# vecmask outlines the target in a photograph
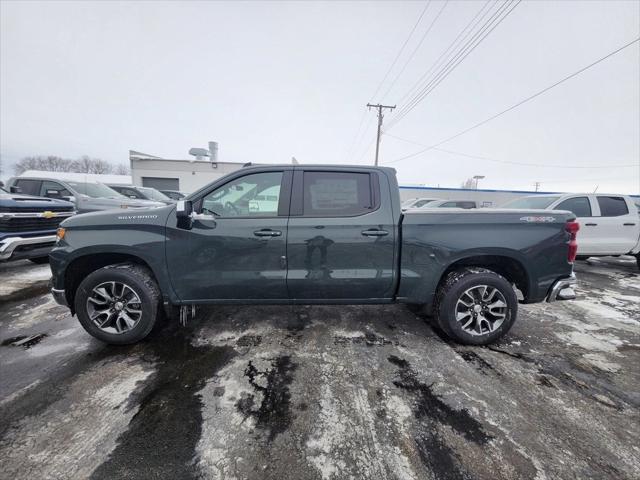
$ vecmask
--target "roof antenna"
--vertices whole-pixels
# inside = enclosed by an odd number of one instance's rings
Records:
[[[593,192],[595,194],[597,191],[599,187],[599,185],[596,185],[596,186]]]

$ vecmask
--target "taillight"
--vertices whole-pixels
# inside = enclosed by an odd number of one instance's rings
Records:
[[[578,222],[574,221],[568,221],[566,224],[565,229],[570,235],[570,239],[568,245],[568,262],[573,263],[576,258],[578,246],[577,241],[577,233],[580,227]]]

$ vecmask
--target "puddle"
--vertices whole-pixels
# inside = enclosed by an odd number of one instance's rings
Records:
[[[260,372],[250,360],[244,373],[253,389],[263,397],[258,406],[255,394],[244,393],[236,404],[236,408],[246,417],[251,417],[255,419],[257,428],[267,430],[269,442],[273,440],[276,436],[289,428],[291,421],[291,397],[289,386],[293,379],[293,373],[296,368],[296,364],[292,362],[289,356],[280,356],[272,361],[271,367]]]

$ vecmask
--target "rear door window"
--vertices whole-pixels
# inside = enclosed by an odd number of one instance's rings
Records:
[[[374,204],[374,198],[372,186],[371,175],[367,173],[345,172],[320,172],[306,171],[303,178],[303,215],[320,217],[356,216],[371,212],[377,208]]]
[[[39,196],[40,192],[40,186],[42,182],[39,180],[20,179],[16,181],[16,186],[20,189],[22,194],[30,195]]]
[[[575,197],[565,200],[558,205],[553,209],[560,210],[567,210],[573,213],[578,217],[591,217],[592,213],[590,203],[588,197]]]
[[[607,196],[597,196],[597,200],[601,211],[601,216],[606,217],[613,217],[626,215],[629,213],[625,199],[623,197]]]

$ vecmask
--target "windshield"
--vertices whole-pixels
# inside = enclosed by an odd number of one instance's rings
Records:
[[[10,193],[2,187],[0,187],[0,192],[1,192]]]
[[[413,204],[413,202],[417,199],[413,198],[411,199],[406,200],[400,205],[403,207],[408,207]]]
[[[516,209],[545,209],[554,202],[560,198],[559,196],[532,196],[530,197],[525,197],[510,201],[501,207],[503,208]]]
[[[171,200],[170,198],[159,191],[153,188],[147,187],[136,187],[145,194],[147,198],[154,200],[165,202],[170,202]]]
[[[113,198],[120,199],[125,197],[119,193],[103,184],[97,183],[66,182],[72,189],[78,193],[86,195],[93,198]]]

